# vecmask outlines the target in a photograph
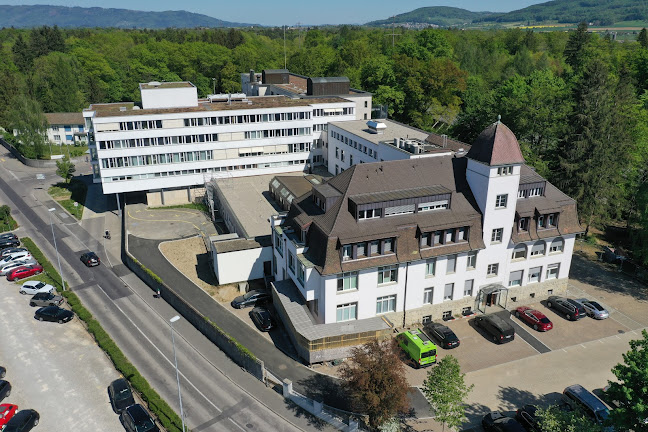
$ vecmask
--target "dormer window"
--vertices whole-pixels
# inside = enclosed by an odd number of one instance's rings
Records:
[[[529,199],[531,197],[541,196],[543,193],[543,188],[539,187],[535,188],[533,188],[529,190],[529,196],[528,194]]]
[[[359,210],[358,215],[358,219],[365,219],[380,218],[382,213],[382,209],[370,209],[366,210]]]
[[[499,167],[498,170],[497,175],[499,176],[512,175],[513,173],[513,168],[512,166],[508,166],[506,167]]]
[[[344,260],[348,260],[352,258],[352,246],[350,245],[344,245],[342,248],[342,259]]]
[[[550,227],[555,227],[556,225],[556,219],[557,219],[555,214],[549,214],[547,217],[547,226]]]
[[[545,216],[543,215],[539,216],[538,217],[538,228],[546,228],[545,221]]]
[[[528,231],[528,218],[520,218],[518,224],[518,231]]]
[[[435,210],[444,209],[448,209],[448,200],[442,200],[440,201],[422,203],[418,205],[418,210],[419,212]]]

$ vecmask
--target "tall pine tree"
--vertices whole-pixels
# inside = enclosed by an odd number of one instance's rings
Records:
[[[567,134],[560,145],[559,163],[560,168],[556,175],[556,180],[563,190],[577,200],[582,221],[586,225],[586,235],[593,222],[605,220],[618,200],[619,186],[624,180],[623,175],[628,163],[629,155],[632,146],[631,125],[632,119],[623,105],[628,103],[627,83],[623,82],[616,83],[610,78],[607,67],[601,60],[592,60],[585,68],[582,75],[575,85],[573,96],[574,106],[568,118]]]

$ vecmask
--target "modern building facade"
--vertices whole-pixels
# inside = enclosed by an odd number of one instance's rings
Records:
[[[325,128],[330,121],[356,120],[355,102],[339,97],[319,97],[303,99],[294,99],[281,96],[212,95],[205,99],[198,99],[196,87],[189,82],[171,83],[152,83],[140,84],[142,100],[141,107],[132,103],[94,104],[83,112],[89,134],[89,146],[92,157],[94,181],[103,185],[104,194],[141,191],[148,193],[149,204],[158,205],[192,201],[196,188],[202,188],[208,179],[307,171],[313,165],[322,164],[324,159],[323,142],[326,137]]]
[[[474,311],[561,293],[566,290],[575,236],[581,231],[574,201],[526,166],[514,134],[498,121],[487,128],[465,152],[432,149],[426,154],[413,152],[409,158],[362,163],[354,158],[353,164],[325,183],[313,186],[310,192],[294,200],[289,214],[275,216],[272,221],[274,255],[273,260],[274,292],[279,312],[286,311],[296,302],[302,302],[314,327],[330,328],[337,325],[338,337],[357,333],[358,328],[368,328],[364,321],[374,323],[373,330],[379,331],[379,319],[398,327],[434,320],[447,319]],[[344,346],[326,352],[301,354],[304,358],[321,360],[344,354]],[[385,143],[363,143],[378,151],[378,158],[387,157]],[[335,124],[328,133],[339,133],[346,141],[333,138],[348,148],[349,137]],[[281,317],[297,330],[301,324],[291,322],[290,313]],[[293,342],[304,337],[298,330]],[[422,135],[413,137],[424,143]]]

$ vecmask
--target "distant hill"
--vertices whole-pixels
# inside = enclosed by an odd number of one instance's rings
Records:
[[[567,23],[590,22],[596,25],[610,25],[621,22],[634,21],[648,21],[648,2],[644,0],[554,0],[506,13],[474,12],[458,8],[448,7],[423,7],[404,14],[396,15],[394,20],[395,24],[424,25],[435,24],[443,27],[467,24],[489,24],[517,22],[538,24],[550,22]],[[385,26],[392,23],[392,18],[366,23],[370,26]]]
[[[225,21],[205,15],[182,11],[173,11],[155,12],[93,7],[89,8],[40,5],[10,6],[0,5],[0,27],[31,28],[45,25],[69,28],[90,27],[131,28],[144,28],[155,29],[173,27],[177,28],[214,27],[248,27],[253,25]]]
[[[396,24],[403,24],[407,23],[414,24],[431,24],[443,27],[459,25],[472,22],[476,20],[494,14],[491,12],[474,12],[459,8],[440,6],[435,7],[422,7],[406,13],[400,14],[388,19],[373,21],[365,24],[369,26],[386,26],[391,25],[393,21]]]
[[[503,14],[494,14],[480,19],[485,22],[524,22],[529,21],[534,23],[552,21],[562,23],[575,23],[583,21],[591,22],[597,25],[611,25],[615,23],[627,21],[648,21],[648,3],[644,0],[587,0],[583,1],[565,0],[554,0],[544,3],[538,4]]]

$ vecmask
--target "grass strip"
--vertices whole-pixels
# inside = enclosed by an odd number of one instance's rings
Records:
[[[0,220],[0,233],[15,230],[18,226],[17,222],[12,218],[14,217],[9,216],[8,224],[6,220]]]
[[[168,432],[182,432],[182,423],[180,418],[175,412],[159,395],[128,359],[100,324],[84,306],[76,294],[68,290],[60,292],[74,313],[86,324],[88,332],[92,334],[100,348],[104,350],[111,360],[116,368],[130,383],[133,388],[137,391],[148,406],[149,410],[155,414],[162,425]],[[53,285],[61,287],[60,276],[42,252],[30,238],[25,237],[21,239],[23,244],[43,267],[46,274],[53,281]]]

